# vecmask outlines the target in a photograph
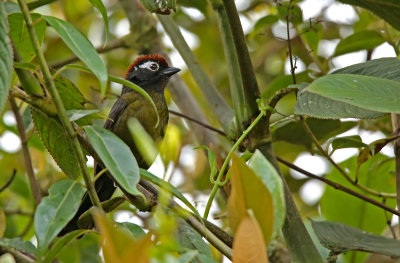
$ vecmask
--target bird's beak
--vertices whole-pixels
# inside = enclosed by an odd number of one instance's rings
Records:
[[[162,71],[161,70],[161,74],[166,76],[169,77],[179,72],[180,71],[182,71],[178,68],[173,67],[169,67],[167,68]]]

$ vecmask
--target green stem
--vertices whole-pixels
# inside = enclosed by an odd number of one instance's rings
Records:
[[[93,204],[101,209],[102,209],[101,205],[93,184],[91,180],[90,175],[86,167],[85,157],[81,148],[79,142],[77,138],[74,134],[75,132],[69,120],[61,98],[58,92],[45,59],[40,46],[35,29],[32,25],[32,19],[29,12],[28,6],[24,0],[18,0],[19,5],[23,14],[32,44],[45,79],[46,86],[52,97],[56,106],[59,115],[58,115],[70,140],[72,141],[73,148],[78,159],[78,165],[80,169],[87,187],[90,198]]]
[[[256,99],[260,94],[253,66],[250,57],[245,38],[244,34],[234,0],[223,0],[223,5],[224,5],[232,34],[235,46],[241,74],[242,80],[242,85],[245,102],[247,108],[246,117],[247,120],[251,118],[258,110]]]
[[[234,138],[236,134],[235,124],[234,120],[235,120],[233,111],[223,98],[205,72],[183,37],[178,27],[170,16],[159,15],[157,16],[173,43],[175,48],[177,49],[184,60],[199,87],[209,103],[211,108],[218,120],[224,130],[230,138]]]
[[[223,176],[232,155],[241,143],[246,137],[262,118],[265,114],[265,111],[262,111],[251,124],[243,133],[239,139],[238,139],[229,152],[222,166],[217,178],[215,182],[211,193],[207,203],[203,218],[207,219],[213,200],[220,186],[223,186],[229,179],[229,175],[227,175],[225,180],[221,183],[222,176]]]

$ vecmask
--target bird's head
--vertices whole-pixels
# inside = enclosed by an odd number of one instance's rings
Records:
[[[152,90],[163,91],[170,77],[180,71],[180,69],[173,67],[169,67],[166,61],[162,56],[158,55],[145,55],[137,58],[132,64],[129,68],[126,74],[125,78],[146,90]]]

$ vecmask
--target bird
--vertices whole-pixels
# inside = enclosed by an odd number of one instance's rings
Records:
[[[133,139],[127,123],[130,118],[136,118],[154,141],[162,141],[168,123],[169,115],[167,104],[164,95],[164,91],[171,76],[179,72],[179,68],[169,66],[165,59],[160,55],[154,54],[140,56],[131,64],[126,73],[125,79],[135,84],[147,92],[155,103],[159,117],[159,122],[157,126],[157,115],[152,104],[140,93],[124,85],[120,96],[113,105],[103,128],[110,130],[125,142],[129,147],[135,157],[140,168],[147,169],[149,166],[141,155],[136,146]],[[111,198],[116,189],[114,182],[107,173],[103,173],[95,182],[95,188],[101,202],[105,201]],[[78,220],[80,216],[93,206],[87,192],[83,198],[77,212],[60,233],[59,236],[63,235],[79,228],[78,225]],[[103,169],[97,164],[95,164],[95,175]]]

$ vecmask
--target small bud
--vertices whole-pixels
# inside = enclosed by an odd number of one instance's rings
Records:
[[[151,12],[165,15],[169,15],[171,12],[171,10],[174,10],[175,13],[176,9],[176,0],[141,0],[141,2],[145,7],[147,9]]]

